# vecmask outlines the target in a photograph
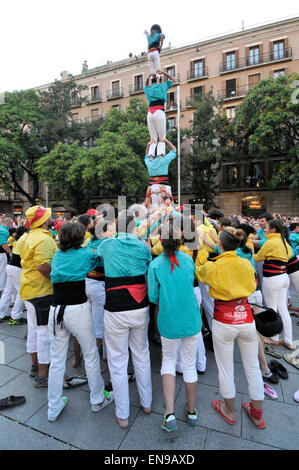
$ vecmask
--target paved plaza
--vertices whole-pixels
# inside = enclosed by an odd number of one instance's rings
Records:
[[[5,345],[5,364],[0,365],[0,398],[12,395],[25,395],[26,403],[17,407],[0,411],[0,449],[19,449],[68,450],[74,449],[93,450],[210,450],[218,449],[225,450],[237,449],[242,450],[299,449],[299,404],[293,401],[293,394],[299,387],[299,371],[281,359],[289,374],[288,380],[282,380],[274,387],[278,394],[278,400],[274,401],[266,397],[264,403],[264,419],[267,426],[265,430],[257,430],[241,408],[241,403],[249,399],[246,380],[241,361],[240,353],[237,344],[235,350],[235,368],[237,424],[233,426],[226,423],[212,408],[212,400],[220,398],[218,387],[217,369],[213,353],[207,350],[207,366],[205,375],[199,376],[198,400],[199,414],[199,427],[190,428],[184,421],[185,392],[182,378],[178,377],[176,383],[176,395],[175,410],[179,429],[169,435],[160,429],[164,411],[162,385],[160,373],[161,353],[160,348],[151,344],[152,381],[153,385],[153,412],[147,417],[140,407],[135,381],[130,384],[131,409],[130,424],[128,430],[121,430],[114,417],[112,405],[97,413],[92,413],[89,403],[89,387],[85,385],[64,391],[70,402],[56,422],[47,422],[47,389],[34,389],[33,380],[28,373],[30,366],[30,357],[25,351],[25,340],[26,326],[8,326],[7,322],[0,324],[0,339]],[[69,350],[66,372],[68,376],[84,374],[84,363],[77,369],[72,369],[73,345],[71,341]],[[298,318],[292,317],[294,333],[294,340],[299,340]],[[287,350],[281,346],[275,349],[282,354],[286,354]],[[103,376],[108,379],[107,372]]]

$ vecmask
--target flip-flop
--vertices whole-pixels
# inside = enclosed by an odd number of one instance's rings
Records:
[[[269,366],[270,370],[272,373],[276,373],[280,378],[285,380],[288,379],[288,374],[287,370],[280,362],[273,360],[271,360]]]
[[[279,346],[281,344],[280,341],[276,341],[278,342],[272,340],[269,338],[264,337],[264,343],[270,345]]]
[[[218,414],[224,418],[227,423],[232,425],[237,423],[237,420],[231,420],[226,416],[225,416],[221,410],[221,404],[225,402],[219,400],[215,400],[213,403],[213,407]]]
[[[298,369],[299,369],[299,358],[291,354],[287,354],[283,356],[284,360],[291,365]]]
[[[0,400],[0,410],[23,404],[26,401],[25,396],[10,396]]]
[[[252,421],[255,426],[260,429],[265,429],[266,426],[262,418],[261,419],[261,424],[259,425],[255,422],[253,417],[251,416],[250,411],[251,403],[247,402],[243,402],[242,405],[243,410],[245,411],[248,416]]]
[[[275,352],[274,348],[270,345],[266,345],[265,347],[264,345],[264,353],[279,359],[282,358],[282,355],[276,352]]]

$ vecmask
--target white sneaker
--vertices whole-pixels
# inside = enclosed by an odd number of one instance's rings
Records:
[[[278,396],[275,390],[270,386],[264,382],[264,394],[268,396],[269,398],[274,399],[274,400],[278,398]]]
[[[63,397],[61,398],[62,404],[62,405],[61,409],[58,414],[54,417],[48,416],[48,421],[52,422],[56,421],[56,420],[60,414],[67,404],[68,403],[68,399],[67,397]]]
[[[104,391],[104,395],[105,395],[104,401],[100,404],[92,404],[91,407],[92,411],[95,412],[101,411],[103,409],[109,405],[114,401],[114,396],[113,391],[109,392],[108,393],[105,389]]]

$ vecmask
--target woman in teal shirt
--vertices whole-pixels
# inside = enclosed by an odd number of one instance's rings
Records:
[[[163,358],[161,372],[166,410],[161,428],[169,432],[177,429],[174,411],[176,364],[178,348],[181,340],[182,348],[181,352],[183,375],[186,387],[187,403],[186,413],[188,425],[197,426],[197,410],[195,406],[197,387],[197,379],[196,360],[199,337],[202,325],[200,310],[194,292],[195,265],[191,257],[179,250],[181,234],[179,230],[170,223],[169,225],[164,224],[161,233],[161,240],[164,252],[150,264],[148,275],[148,293],[150,301],[154,303],[159,303],[158,326],[161,337]]]

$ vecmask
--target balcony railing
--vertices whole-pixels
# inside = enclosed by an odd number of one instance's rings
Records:
[[[70,103],[70,107],[73,108],[81,107],[81,103],[82,104],[80,99],[78,98],[72,98]]]
[[[224,99],[224,100],[241,98],[242,97],[246,96],[247,91],[252,88],[258,85],[261,82],[257,82],[255,83],[249,84],[242,86],[234,88],[236,89],[228,90],[219,90],[218,93],[218,98],[219,100]]]
[[[194,102],[196,99],[197,98],[202,97],[204,93],[199,93],[195,94],[196,95],[186,97],[186,107],[194,107]]]
[[[227,73],[235,71],[241,69],[252,67],[256,67],[263,64],[267,63],[283,61],[292,58],[292,48],[287,48],[281,51],[277,51],[267,52],[253,56],[249,56],[242,58],[238,59],[232,64],[225,61],[219,64],[219,69],[220,73]]]
[[[180,82],[180,74],[178,73],[174,75],[173,74],[169,74],[172,75],[175,79],[174,85],[177,84],[181,83]],[[167,79],[165,76],[165,80]]]
[[[143,86],[141,85],[142,86],[135,84],[131,84],[133,85],[129,85],[129,94],[131,95],[141,93],[143,93]]]
[[[202,67],[204,68],[196,69],[192,69],[188,71],[187,72],[187,79],[188,81],[205,79],[206,78],[208,77],[208,67]]]
[[[170,102],[166,102],[165,105],[165,111],[172,111],[177,110],[178,106],[178,102],[176,101],[172,101]],[[181,100],[180,102],[180,108],[181,106]]]
[[[123,97],[123,87],[119,87],[121,88],[118,88],[107,90],[106,94],[107,100],[115,99]]]
[[[102,95],[99,91],[99,93],[92,94],[88,96],[87,100],[87,104],[97,103],[98,102],[102,102]]]

